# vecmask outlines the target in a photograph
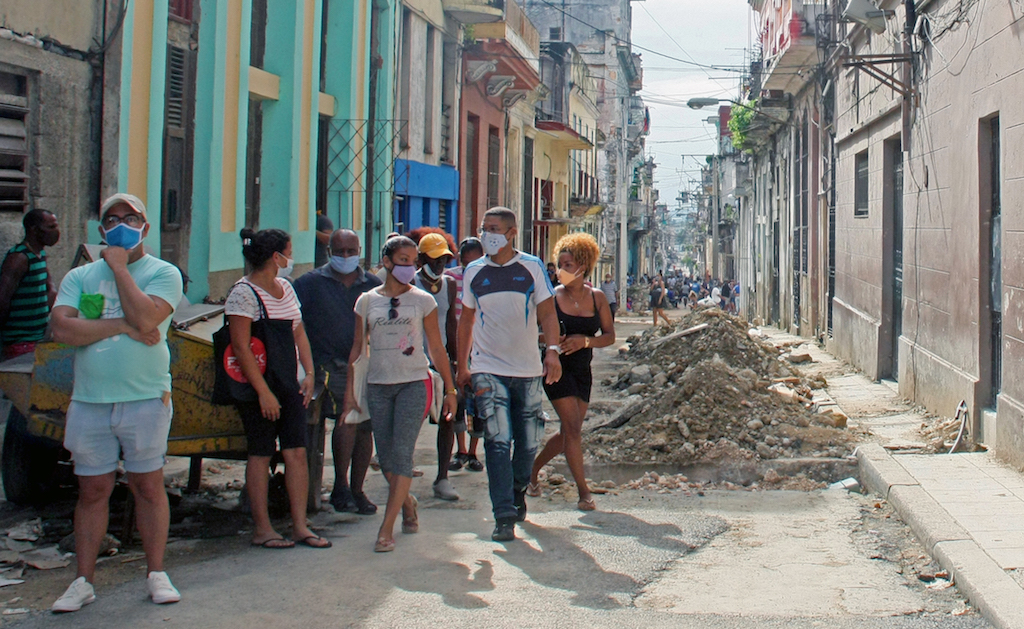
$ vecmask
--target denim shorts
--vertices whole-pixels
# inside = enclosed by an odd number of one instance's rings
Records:
[[[167,450],[167,443],[173,410],[169,396],[166,403],[160,398],[118,403],[90,403],[71,401],[67,412],[64,445],[71,453],[76,476],[99,476],[116,471],[119,458],[123,458],[126,472],[141,474],[157,471],[163,467]]]

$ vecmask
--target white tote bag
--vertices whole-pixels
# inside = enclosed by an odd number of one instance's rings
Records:
[[[370,419],[367,401],[367,384],[369,355],[368,340],[364,338],[364,344],[363,351],[354,363],[348,377],[352,378],[355,402],[363,410],[360,412],[354,409],[345,416],[344,424],[358,424]]]

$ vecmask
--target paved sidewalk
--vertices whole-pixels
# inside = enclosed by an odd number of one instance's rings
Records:
[[[827,397],[850,417],[850,426],[869,430],[877,442],[860,446],[857,451],[861,481],[865,487],[887,499],[936,561],[950,573],[961,592],[997,627],[1024,629],[1024,474],[1002,462],[991,452],[926,455],[903,452],[924,445],[918,429],[927,418],[898,396],[896,382],[873,382],[815,344],[769,327],[761,330],[775,342],[798,344],[801,351],[808,351],[816,362],[801,369],[824,374],[828,382]]]

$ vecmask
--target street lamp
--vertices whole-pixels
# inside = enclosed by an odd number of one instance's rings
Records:
[[[721,103],[728,103],[751,111],[766,118],[771,121],[784,126],[786,122],[782,120],[750,106],[731,99],[707,98],[692,98],[687,101],[687,106],[692,109],[697,110],[710,106],[715,106]]]

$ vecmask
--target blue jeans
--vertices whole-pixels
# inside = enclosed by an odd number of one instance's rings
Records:
[[[492,508],[495,519],[516,517],[518,512],[514,504],[514,491],[524,491],[530,480],[534,458],[545,427],[541,418],[542,406],[542,379],[499,376],[490,374],[473,374],[472,381],[476,406],[475,422],[483,427],[484,435],[484,447]]]

